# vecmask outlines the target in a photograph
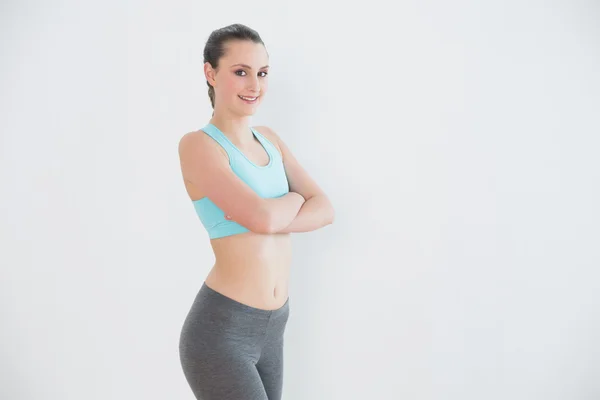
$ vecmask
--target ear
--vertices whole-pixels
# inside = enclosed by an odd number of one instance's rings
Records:
[[[204,72],[206,79],[209,83],[211,86],[215,87],[216,85],[216,81],[215,76],[216,72],[212,67],[209,62],[205,62],[204,65]]]

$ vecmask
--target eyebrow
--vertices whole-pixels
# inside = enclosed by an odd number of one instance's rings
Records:
[[[239,64],[235,64],[231,65],[231,67],[238,66],[247,67],[245,68],[251,69],[253,68],[245,64],[237,63]],[[266,65],[262,67],[259,69],[267,68],[270,66],[268,65]]]

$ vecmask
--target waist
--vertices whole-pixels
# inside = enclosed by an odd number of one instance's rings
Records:
[[[206,279],[206,283],[214,289],[241,302],[260,308],[276,308],[286,301],[288,293],[289,270],[291,262],[291,239],[290,234],[257,234],[252,232],[240,234],[211,240],[216,259],[215,263]]]

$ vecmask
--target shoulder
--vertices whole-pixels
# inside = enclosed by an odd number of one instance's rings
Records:
[[[280,137],[273,129],[268,126],[254,126],[253,129],[254,129],[267,138],[272,144],[276,146],[279,152],[282,153],[281,146],[282,148],[282,142]]]
[[[190,147],[194,147],[200,145],[204,142],[204,138],[203,131],[198,130],[194,131],[188,132],[182,135],[179,140],[178,145],[180,151],[186,149]]]
[[[179,139],[178,146],[179,154],[194,152],[195,153],[208,151],[212,152],[217,151],[228,157],[227,152],[214,140],[207,134],[203,130],[199,129],[199,130],[186,133]]]

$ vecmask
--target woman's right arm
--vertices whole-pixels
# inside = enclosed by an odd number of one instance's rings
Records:
[[[182,172],[184,180],[200,188],[210,200],[234,221],[256,233],[271,233],[283,229],[292,222],[304,202],[304,198],[299,193],[291,192],[278,198],[262,198],[231,169],[226,153],[219,150],[219,145],[211,138],[206,135],[195,132],[184,135],[179,142],[179,154]]]

